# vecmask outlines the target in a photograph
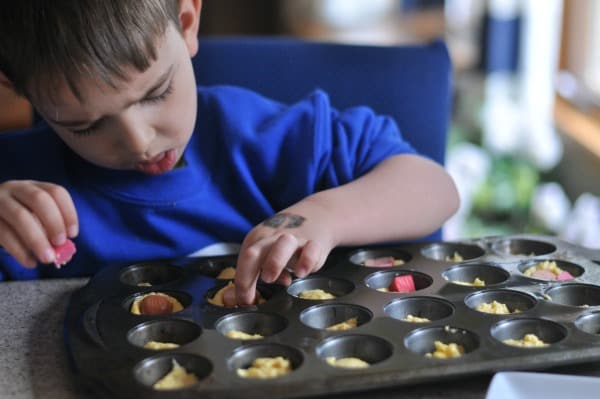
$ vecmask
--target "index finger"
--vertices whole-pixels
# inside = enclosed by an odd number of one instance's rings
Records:
[[[74,203],[71,196],[65,188],[61,186],[49,183],[39,182],[38,185],[52,196],[63,218],[65,225],[65,229],[68,237],[73,238],[77,236],[79,231],[78,217]]]
[[[260,272],[260,266],[264,260],[266,253],[265,248],[272,243],[273,238],[267,238],[254,243],[247,247],[243,247],[239,254],[234,283],[236,288],[236,297],[239,305],[253,305],[256,294],[256,285]]]

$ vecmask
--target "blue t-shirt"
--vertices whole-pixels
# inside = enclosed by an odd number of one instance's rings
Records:
[[[0,250],[0,271],[3,279],[30,279],[44,277],[90,276],[108,264],[128,264],[145,260],[183,257],[222,243],[241,243],[246,234],[257,224],[281,210],[320,190],[342,185],[366,173],[387,157],[402,153],[414,153],[413,149],[402,137],[395,122],[363,106],[340,111],[333,109],[325,92],[316,91],[298,103],[287,105],[263,97],[249,90],[227,86],[198,88],[198,115],[192,137],[184,153],[186,165],[159,176],[146,175],[136,171],[120,171],[101,168],[87,162],[74,153],[46,125],[20,132],[0,134],[0,182],[15,179],[30,179],[51,182],[64,186],[73,198],[79,216],[80,234],[76,239],[77,253],[61,270],[43,264],[32,270],[23,268],[4,250]]]

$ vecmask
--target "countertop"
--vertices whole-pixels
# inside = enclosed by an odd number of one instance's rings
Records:
[[[53,399],[90,398],[95,396],[78,381],[73,371],[70,367],[63,337],[63,323],[70,295],[79,288],[84,286],[88,280],[83,278],[0,283],[0,310],[0,398],[10,398],[21,399],[38,398]],[[456,399],[484,398],[492,375],[483,375],[454,380],[381,390],[332,396],[327,398],[337,397],[347,399],[369,398],[378,399],[403,397],[441,399]],[[600,363],[558,368],[549,371],[573,374],[600,376]]]

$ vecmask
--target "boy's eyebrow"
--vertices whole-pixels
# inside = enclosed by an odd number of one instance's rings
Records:
[[[160,88],[170,76],[173,69],[175,65],[171,65],[158,79],[154,85],[146,91],[146,92],[140,99],[129,102],[126,107],[128,107],[133,104],[147,98],[154,92]],[[77,126],[89,124],[94,124],[103,118],[94,121],[84,120],[60,120],[62,121],[55,120],[49,117],[46,117],[51,123],[67,127]]]

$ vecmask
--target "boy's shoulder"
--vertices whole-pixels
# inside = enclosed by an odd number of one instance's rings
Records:
[[[199,97],[207,105],[213,104],[222,107],[235,107],[239,109],[269,109],[280,110],[286,108],[299,108],[303,107],[314,108],[331,107],[328,94],[321,89],[317,88],[310,92],[304,93],[300,95],[293,101],[288,103],[275,98],[268,97],[258,92],[244,87],[229,85],[216,85],[214,86],[202,86],[198,87]]]

